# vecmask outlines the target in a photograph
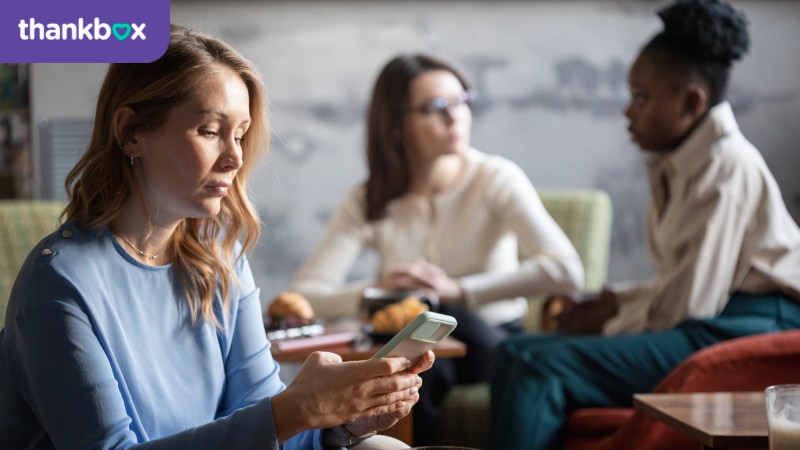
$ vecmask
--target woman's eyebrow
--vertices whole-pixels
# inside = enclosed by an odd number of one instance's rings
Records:
[[[222,110],[214,108],[202,108],[198,111],[197,115],[212,115],[221,117],[225,119],[230,119],[229,114]],[[242,121],[241,124],[246,124],[251,122],[251,120],[248,116],[248,118]]]

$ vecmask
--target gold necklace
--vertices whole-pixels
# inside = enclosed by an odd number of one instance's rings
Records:
[[[152,256],[148,255],[138,248],[123,236],[119,234],[118,235],[119,237],[138,254],[145,258],[149,261],[152,261],[156,259],[160,256],[160,254],[154,255]]]

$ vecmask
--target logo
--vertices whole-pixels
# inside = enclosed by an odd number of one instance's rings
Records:
[[[151,62],[163,54],[169,42],[169,0],[138,0],[134,2],[121,2],[102,0],[27,0],[8,2],[0,20],[0,63],[80,62],[95,63],[128,62]]]
[[[20,39],[24,41],[31,40],[106,40],[112,35],[122,42],[130,36],[131,40],[146,39],[144,32],[146,24],[126,23],[115,23],[110,26],[106,23],[100,21],[96,16],[93,22],[89,22],[84,25],[84,18],[79,18],[76,22],[59,24],[49,23],[45,24],[39,23],[32,17],[27,22],[21,19],[18,25]],[[134,31],[132,37],[130,30]]]

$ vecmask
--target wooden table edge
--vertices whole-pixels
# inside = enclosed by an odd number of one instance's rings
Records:
[[[649,404],[644,401],[648,396],[670,395],[664,394],[646,393],[648,394],[634,394],[633,403],[635,409],[661,422],[694,439],[707,448],[768,448],[768,442],[765,446],[765,441],[766,437],[759,435],[717,436],[709,434],[677,419],[671,416]],[[703,393],[681,393],[682,395],[699,394],[710,394],[705,392]]]
[[[308,355],[314,351],[323,351],[335,353],[340,355],[343,361],[350,361],[363,360],[368,358],[378,350],[384,344],[376,344],[367,349],[361,350],[355,350],[351,344],[342,344],[338,345],[286,352],[273,352],[272,356],[274,360],[280,363],[300,363],[304,362]],[[439,345],[433,349],[435,356],[442,359],[463,357],[467,351],[466,344],[454,338],[447,336]]]

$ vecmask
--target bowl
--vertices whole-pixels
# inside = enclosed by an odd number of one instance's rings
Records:
[[[420,290],[390,290],[379,288],[366,288],[362,293],[360,313],[363,324],[362,331],[371,337],[374,341],[381,342],[385,342],[391,339],[397,331],[390,333],[384,333],[374,332],[370,322],[373,315],[378,311],[392,304],[404,300],[409,297],[414,296],[418,298],[421,302],[427,304],[430,311],[438,311],[439,307],[438,297]]]
[[[430,311],[438,311],[439,307],[439,299],[435,295],[419,290],[391,290],[380,288],[369,287],[362,290],[361,305],[361,311],[362,317],[366,322],[377,311],[389,305],[403,300],[411,296],[416,296],[422,302],[428,304]]]

